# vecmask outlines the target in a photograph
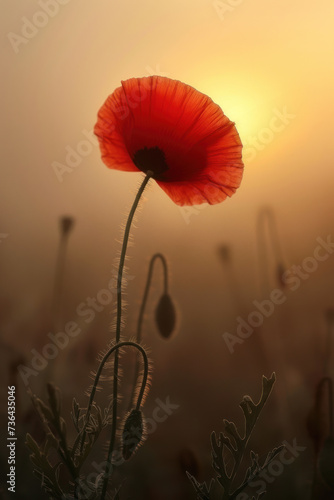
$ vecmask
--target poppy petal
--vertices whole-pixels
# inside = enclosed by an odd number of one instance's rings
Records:
[[[132,78],[126,81],[109,97],[99,112],[95,132],[99,139],[103,162],[110,168],[128,171],[153,170],[155,180],[174,202],[180,205],[189,205],[207,202],[211,204],[218,203],[234,193],[239,186],[242,178],[243,166],[241,155],[242,145],[235,126],[209,97],[182,82],[163,77]],[[146,169],[142,166],[147,161]]]

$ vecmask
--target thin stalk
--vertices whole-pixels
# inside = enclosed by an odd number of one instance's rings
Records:
[[[139,410],[143,397],[148,377],[148,359],[145,350],[141,346],[134,342],[130,341],[123,341],[111,347],[104,356],[99,365],[94,381],[93,387],[90,396],[87,408],[86,416],[84,426],[82,431],[83,435],[81,441],[81,446],[80,451],[82,452],[84,443],[86,436],[86,430],[89,420],[92,406],[100,377],[105,364],[112,353],[123,347],[128,346],[135,347],[141,354],[143,358],[144,368],[144,373],[140,391],[137,400],[136,406],[136,410]]]
[[[116,331],[116,344],[120,342],[122,307],[122,279],[126,252],[132,221],[139,202],[142,195],[147,184],[154,173],[152,171],[148,171],[138,191],[128,217],[125,230],[122,247],[117,278],[117,308]],[[113,387],[112,419],[112,424],[111,435],[108,453],[106,471],[110,465],[115,443],[117,423],[118,385],[119,352],[116,349],[114,364]],[[104,500],[109,479],[108,477],[104,480],[101,499]]]
[[[141,340],[141,333],[144,314],[146,306],[147,300],[152,278],[153,273],[153,269],[155,261],[159,258],[163,264],[164,274],[164,294],[168,293],[168,280],[167,263],[165,257],[160,253],[158,253],[153,255],[150,261],[148,275],[141,306],[138,319],[136,341],[138,344]]]
[[[60,225],[60,236],[56,259],[51,310],[51,327],[54,334],[62,329],[63,315],[63,296],[64,282],[66,259],[69,235],[71,231],[74,221],[73,217],[66,216],[62,216],[59,221]],[[45,375],[46,379],[52,380],[54,375],[55,365],[54,363],[49,363],[46,374]]]
[[[328,393],[328,401],[329,421],[329,435],[332,439],[334,436],[334,427],[333,406],[333,386],[332,379],[329,377],[324,377],[321,382],[321,387],[326,383],[327,383]]]
[[[270,288],[269,265],[268,255],[269,253],[269,245],[271,245],[274,257],[277,265],[282,264],[283,260],[281,247],[277,229],[276,219],[274,211],[271,208],[267,207],[260,210],[258,217],[257,230],[258,248],[259,258],[261,290],[264,294],[268,294]],[[266,242],[266,236],[265,225],[267,219],[268,241],[268,246]]]
[[[53,293],[52,316],[53,326],[54,332],[58,332],[61,327],[62,319],[62,292],[63,286],[64,274],[66,255],[68,240],[69,233],[62,231],[59,243],[56,266],[55,275],[54,289]]]
[[[135,341],[139,344],[142,338],[142,327],[145,310],[152,279],[154,265],[157,259],[161,260],[163,266],[164,278],[164,294],[168,294],[168,277],[167,262],[163,254],[159,253],[155,253],[152,257],[149,264],[149,269],[146,283],[142,301],[139,313],[137,327],[136,337]],[[134,376],[133,389],[132,397],[131,397],[129,409],[130,410],[132,402],[133,402],[137,383],[139,375],[139,362],[137,358]]]
[[[264,225],[267,212],[267,209],[262,209],[258,215],[257,226],[257,235],[258,251],[260,278],[260,291],[265,294],[266,294],[269,288],[269,279],[267,273],[268,264],[266,247],[265,230]]]
[[[324,367],[325,375],[329,376],[330,369],[330,365],[332,350],[333,339],[334,329],[334,322],[332,316],[333,315],[328,315],[327,320],[327,328],[326,347],[326,351],[324,363]]]

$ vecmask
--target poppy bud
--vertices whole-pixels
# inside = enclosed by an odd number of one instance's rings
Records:
[[[155,317],[158,329],[161,334],[165,339],[169,338],[173,331],[175,327],[176,317],[175,309],[171,299],[168,294],[164,294],[160,299],[156,311]]]
[[[74,219],[72,217],[68,216],[64,216],[60,218],[60,220],[61,232],[66,235],[67,234],[68,234],[72,227],[74,223]]]
[[[223,262],[229,262],[231,258],[231,251],[229,246],[227,245],[220,245],[218,249],[218,252],[220,257]]]
[[[126,419],[124,426],[122,437],[122,454],[124,459],[128,461],[134,453],[136,449],[143,439],[143,426],[142,411],[134,409],[130,413]]]
[[[286,270],[283,264],[281,262],[279,263],[278,263],[276,271],[277,275],[277,279],[280,286],[285,287],[286,285],[285,281],[284,280],[284,274]]]
[[[327,438],[321,451],[319,457],[319,469],[322,477],[327,484],[331,489],[334,489],[334,438],[332,437]]]

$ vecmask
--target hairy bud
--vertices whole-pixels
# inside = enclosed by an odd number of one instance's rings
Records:
[[[158,304],[156,311],[155,317],[158,329],[161,334],[165,339],[169,338],[173,331],[175,327],[176,319],[176,314],[174,306],[170,297],[168,294],[163,294]]]
[[[61,232],[65,235],[67,235],[70,231],[72,228],[74,224],[74,218],[73,218],[69,216],[62,216],[60,219]]]
[[[122,437],[122,454],[124,459],[129,460],[136,450],[138,446],[143,440],[143,424],[142,411],[134,409],[130,413],[126,419],[124,426]]]

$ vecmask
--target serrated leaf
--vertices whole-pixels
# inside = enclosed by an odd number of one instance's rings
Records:
[[[37,398],[36,399],[36,403],[39,410],[42,415],[46,420],[48,423],[52,423],[54,419],[53,415],[50,409],[41,399]]]
[[[32,436],[28,433],[26,434],[26,439],[25,443],[33,453],[38,454],[40,454],[40,450],[39,446]]]
[[[209,489],[206,484],[207,483],[199,483],[190,473],[186,472],[187,475],[194,487],[197,494],[199,500],[210,500],[210,491],[212,483],[212,480],[210,483]]]
[[[73,398],[72,403],[72,407],[71,416],[75,427],[78,433],[80,431],[79,424],[81,410],[75,398]]]
[[[48,453],[51,448],[53,448],[56,450],[58,450],[59,446],[59,441],[52,433],[48,433],[46,436],[46,440],[44,446],[43,453],[46,455],[48,455]]]
[[[225,490],[227,489],[229,484],[230,478],[227,472],[226,467],[223,456],[223,444],[220,438],[218,442],[215,432],[212,432],[211,436],[212,456],[212,465],[218,475],[218,481]]]
[[[47,385],[48,398],[50,406],[51,409],[54,416],[57,417],[60,415],[61,409],[61,394],[60,389],[51,383],[49,382]]]
[[[63,417],[60,417],[59,422],[60,427],[60,431],[65,440],[66,439],[67,431],[66,421],[65,421]]]
[[[237,476],[244,454],[246,448],[255,425],[264,406],[271,392],[276,379],[274,372],[269,379],[263,375],[262,382],[262,392],[258,403],[254,403],[253,399],[249,396],[244,396],[240,404],[245,420],[245,427],[243,437],[239,432],[234,423],[224,419],[224,432],[219,434],[218,440],[215,432],[211,433],[212,466],[218,475],[217,480],[220,485],[224,490],[222,500],[236,500],[238,496],[251,480],[255,478],[260,472],[266,468],[269,464],[285,446],[281,446],[269,452],[263,465],[260,465],[258,455],[252,451],[250,453],[251,465],[246,469],[245,478],[241,485],[232,491],[232,487]],[[188,474],[200,500],[210,500],[210,492],[203,489],[203,486],[192,476]],[[228,473],[224,456],[224,449],[227,449],[234,462],[231,473]]]
[[[49,493],[52,493],[52,498],[60,499],[63,498],[63,493],[60,487],[58,482],[59,474],[59,464],[52,467],[45,454],[39,450],[34,452],[31,456],[30,454],[30,459],[33,464],[36,468],[32,471],[41,481],[43,489]],[[35,445],[36,443],[30,435],[31,440],[28,437],[27,444],[30,449],[32,448],[35,450]]]
[[[233,439],[236,446],[236,450],[240,450],[239,449],[241,446],[243,440],[239,434],[237,429],[234,423],[227,420],[224,420],[225,430],[225,432],[229,434],[232,438]]]

